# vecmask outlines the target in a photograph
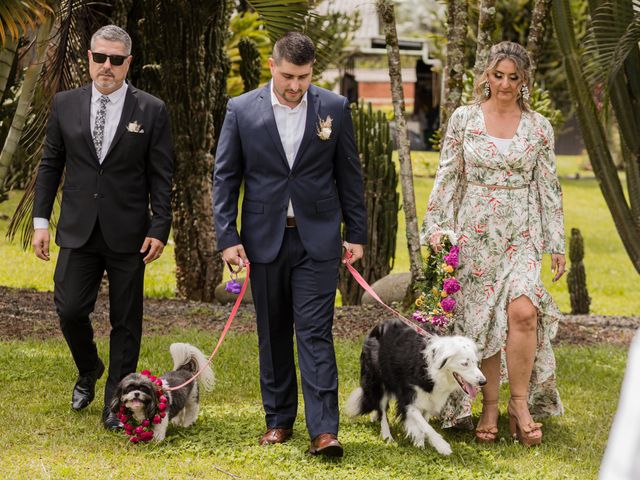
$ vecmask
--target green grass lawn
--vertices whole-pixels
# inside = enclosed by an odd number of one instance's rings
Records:
[[[623,315],[638,315],[640,311],[640,297],[637,293],[638,275],[627,257],[597,183],[592,174],[583,172],[585,156],[559,156],[557,169],[562,177],[573,176],[578,171],[583,178],[579,180],[561,179],[564,195],[565,223],[568,241],[571,228],[576,227],[580,229],[585,240],[585,261],[588,289],[592,299],[591,309],[594,314]],[[54,261],[46,263],[37,259],[31,251],[24,252],[18,245],[8,243],[5,236],[9,216],[13,213],[21,192],[12,192],[9,201],[0,204],[0,257],[7,260],[0,261],[0,285],[41,290],[52,290]],[[165,297],[174,297],[175,286],[173,246],[170,242],[161,258],[147,267],[145,279],[145,292],[146,296]],[[437,153],[427,152],[413,152],[414,180],[418,220],[421,225],[433,181],[428,174],[434,172],[438,161]],[[555,285],[551,283],[550,261],[547,257],[544,264],[543,280],[563,312],[571,311],[565,277]],[[394,272],[408,271],[408,258],[403,210],[399,216],[399,229],[397,235],[397,255]],[[57,258],[57,247],[52,247],[52,261]]]
[[[257,441],[264,427],[258,384],[257,343],[255,334],[231,334],[224,343],[214,364],[217,381],[214,391],[203,395],[201,414],[195,426],[187,430],[170,428],[166,442],[160,445],[130,445],[124,435],[106,432],[100,425],[101,397],[104,378],[99,381],[96,401],[85,411],[76,414],[69,409],[70,394],[75,380],[75,368],[63,340],[0,342],[0,383],[3,387],[0,414],[3,424],[0,440],[2,479],[97,479],[114,478],[159,479],[232,479],[220,469],[246,479],[509,479],[592,479],[596,477],[617,402],[626,356],[624,349],[609,347],[590,348],[563,346],[557,349],[559,387],[566,410],[566,416],[544,420],[544,441],[542,447],[529,449],[507,439],[508,425],[505,413],[506,391],[502,392],[500,429],[501,441],[495,445],[480,445],[474,442],[470,433],[445,432],[444,437],[452,444],[452,457],[440,457],[432,448],[416,449],[401,435],[398,423],[391,426],[398,443],[386,446],[379,437],[379,428],[364,419],[342,421],[340,435],[347,451],[342,461],[330,461],[307,456],[308,441],[301,407],[291,443],[271,447],[258,447]],[[208,331],[180,331],[161,336],[144,336],[139,366],[158,374],[170,366],[168,347],[172,341],[189,341],[209,353],[217,337]],[[357,384],[360,341],[338,340],[336,345],[340,375],[340,405]],[[98,349],[106,358],[107,338],[98,338]]]

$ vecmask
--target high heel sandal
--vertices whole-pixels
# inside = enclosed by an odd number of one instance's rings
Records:
[[[526,424],[522,423],[515,412],[515,408],[512,408],[512,400],[522,400],[527,401],[527,396],[512,396],[508,404],[509,424],[511,435],[521,443],[526,446],[532,446],[541,444],[542,440],[542,424],[532,421]]]
[[[495,443],[497,438],[498,430],[497,423],[494,425],[486,427],[479,427],[480,420],[475,430],[475,436],[477,441],[481,443]],[[487,407],[498,406],[498,399],[491,401],[483,401],[483,411],[481,416],[483,416]]]

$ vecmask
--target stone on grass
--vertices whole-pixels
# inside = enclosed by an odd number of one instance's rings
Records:
[[[373,289],[383,302],[389,305],[394,302],[402,302],[407,289],[410,283],[411,277],[410,272],[398,273],[390,274],[378,280],[371,285]],[[362,304],[367,305],[376,304],[378,303],[369,293],[365,292],[362,297]]]
[[[233,304],[238,296],[225,290],[225,288],[227,281],[224,281],[216,287],[214,294],[216,300],[222,304]],[[250,282],[243,298],[242,304],[253,304]],[[242,285],[244,282],[245,278],[237,278],[236,281]]]

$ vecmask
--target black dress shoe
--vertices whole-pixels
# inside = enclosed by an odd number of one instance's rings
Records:
[[[103,424],[106,429],[109,430],[115,431],[123,429],[123,425],[117,417],[115,413],[111,412],[106,405],[103,409],[102,420],[103,418]]]
[[[72,395],[72,400],[71,405],[74,410],[78,411],[84,409],[93,401],[95,394],[95,385],[97,381],[102,375],[105,369],[103,362],[99,359],[98,367],[92,372],[88,374],[79,376],[74,388]]]

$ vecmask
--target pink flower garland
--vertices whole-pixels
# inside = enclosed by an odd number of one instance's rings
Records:
[[[428,260],[425,265],[425,277],[432,280],[431,285],[425,285],[423,291],[418,298],[415,303],[418,308],[412,315],[413,320],[419,323],[430,323],[444,333],[446,327],[453,316],[457,303],[451,296],[461,290],[461,286],[453,274],[459,265],[459,256],[460,248],[456,245],[452,245],[447,237],[439,253],[431,252]]]
[[[162,386],[163,384],[161,378],[152,375],[149,370],[144,370],[140,373],[146,377],[157,386],[156,390],[156,394],[158,402],[158,410],[152,419],[145,418],[142,422],[138,422],[133,415],[128,415],[129,410],[122,404],[116,417],[123,423],[124,431],[130,438],[130,442],[135,444],[141,442],[148,442],[152,440],[153,436],[152,424],[160,424],[168,412],[164,411],[168,408],[168,399],[164,394]]]

